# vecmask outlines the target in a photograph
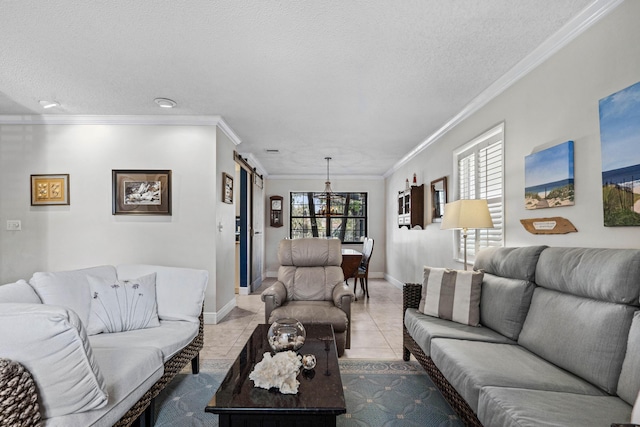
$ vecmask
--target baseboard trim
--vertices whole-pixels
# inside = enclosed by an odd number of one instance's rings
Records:
[[[218,311],[214,312],[203,312],[203,319],[205,324],[218,324],[226,316],[236,307],[236,301],[234,297],[231,301],[230,301]]]
[[[386,280],[394,286],[398,288],[398,289],[402,289],[404,285],[404,282],[398,280],[391,276],[387,274],[384,275],[385,280]]]

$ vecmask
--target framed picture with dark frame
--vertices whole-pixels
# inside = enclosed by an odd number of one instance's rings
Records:
[[[171,215],[171,170],[112,170],[112,215]]]
[[[69,174],[35,174],[31,176],[31,206],[60,205],[70,205],[69,194]]]
[[[226,173],[222,171],[222,200],[224,203],[231,204],[233,203],[233,177]]]

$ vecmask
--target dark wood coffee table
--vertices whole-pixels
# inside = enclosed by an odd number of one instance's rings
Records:
[[[313,371],[303,371],[297,376],[300,383],[297,395],[282,394],[276,389],[267,390],[255,387],[249,376],[256,364],[262,360],[265,352],[271,352],[267,339],[268,325],[258,325],[230,369],[216,393],[204,410],[219,415],[219,425],[223,427],[250,426],[297,427],[336,426],[336,416],[346,412],[346,407],[340,373],[332,325],[306,325],[306,340],[304,346],[297,353],[302,354],[315,354],[318,364]]]

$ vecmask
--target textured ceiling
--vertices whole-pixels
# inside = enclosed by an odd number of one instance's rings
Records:
[[[46,114],[77,115],[220,115],[243,141],[236,150],[252,154],[268,174],[323,175],[326,171],[325,156],[332,156],[331,174],[382,175],[508,71],[594,1],[590,0],[452,0],[353,1],[339,0],[295,1],[143,0],[0,0],[0,115],[44,114],[38,100],[57,100],[62,106],[46,110]],[[174,110],[160,110],[152,100],[157,97],[169,97],[179,104]],[[280,149],[280,154],[266,154],[266,149]]]

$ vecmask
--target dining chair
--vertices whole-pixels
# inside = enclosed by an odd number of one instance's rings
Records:
[[[356,292],[357,284],[360,279],[360,285],[364,295],[369,299],[368,282],[368,278],[369,264],[371,256],[373,251],[374,243],[374,239],[366,237],[363,246],[363,251],[362,260],[360,265],[357,271],[355,276],[354,287],[354,295]],[[354,300],[357,301],[357,294]]]

